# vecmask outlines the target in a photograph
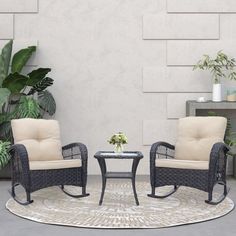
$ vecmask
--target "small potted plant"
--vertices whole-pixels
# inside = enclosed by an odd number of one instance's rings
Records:
[[[107,141],[111,144],[115,145],[115,151],[116,153],[120,153],[123,152],[123,145],[128,143],[128,140],[125,134],[121,132],[115,134]]]
[[[213,59],[208,55],[204,55],[202,59],[201,60],[197,62],[193,69],[196,70],[194,69],[208,70],[212,74],[213,80],[213,82],[212,101],[217,102],[218,102],[222,101],[221,92],[221,78],[224,78],[232,80],[236,80],[236,72],[235,70],[236,62],[234,58],[230,58],[225,54],[221,51],[219,51],[216,56],[217,57]]]

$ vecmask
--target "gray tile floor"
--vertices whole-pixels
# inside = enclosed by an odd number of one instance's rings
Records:
[[[72,235],[92,236],[96,235],[97,236],[101,235],[104,236],[110,235],[117,236],[115,235],[130,236],[134,235],[137,236],[142,235],[149,236],[153,235],[170,236],[201,236],[236,236],[236,210],[221,218],[214,220],[206,222],[184,226],[180,226],[162,229],[157,229],[127,230],[111,230],[91,229],[87,229],[68,227],[50,225],[42,224],[23,219],[12,214],[8,212],[5,208],[5,204],[9,197],[8,190],[10,185],[10,181],[0,181],[0,236],[39,236],[37,235],[44,236],[52,235],[59,236],[68,236]],[[236,202],[236,180],[230,179],[228,182],[231,189],[229,196]],[[89,176],[89,183],[92,181],[97,181],[99,177],[93,176]],[[138,177],[141,179],[147,179],[148,182],[147,177]]]

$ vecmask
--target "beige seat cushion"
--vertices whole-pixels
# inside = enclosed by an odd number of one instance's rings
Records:
[[[218,142],[223,142],[225,131],[226,129],[227,119],[223,117],[215,117],[188,117],[180,119],[179,120],[177,136],[177,141],[175,147],[175,159],[186,160],[205,161],[209,161],[211,149],[214,144]]]
[[[54,169],[58,169],[71,168],[80,167],[81,165],[81,160],[79,159],[75,159],[71,160],[65,160],[47,161],[31,161],[29,162],[30,170],[41,170]]]
[[[209,168],[209,162],[207,161],[198,161],[184,160],[166,159],[156,159],[156,166],[159,167],[173,168],[190,169],[195,169],[208,170]]]
[[[24,119],[20,119],[12,120],[11,122],[14,140],[14,144],[21,144],[25,145],[30,161],[40,161],[59,160],[63,160],[61,148],[60,134],[59,123],[55,120],[34,119],[28,118]]]

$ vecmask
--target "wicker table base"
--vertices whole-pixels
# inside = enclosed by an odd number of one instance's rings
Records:
[[[105,152],[99,151],[93,156],[97,159],[100,166],[101,171],[102,175],[102,190],[99,205],[102,205],[103,200],[106,186],[106,183],[107,179],[131,179],[134,196],[136,204],[137,205],[139,205],[135,184],[136,171],[140,160],[141,159],[143,158],[143,154],[140,152],[121,152],[123,153]],[[106,163],[106,159],[133,159],[132,170],[129,172],[107,172]]]

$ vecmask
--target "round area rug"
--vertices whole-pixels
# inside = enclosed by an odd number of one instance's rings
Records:
[[[113,180],[107,181],[107,186],[102,206],[98,205],[101,191],[101,187],[100,183],[95,183],[88,186],[89,197],[82,198],[78,199],[67,196],[57,187],[52,187],[40,190],[32,194],[33,203],[27,206],[20,205],[12,199],[8,200],[6,206],[9,211],[21,217],[42,223],[92,228],[159,228],[200,222],[220,217],[228,213],[234,208],[234,204],[232,200],[227,198],[221,203],[215,206],[204,203],[208,193],[187,187],[180,187],[176,193],[169,197],[164,199],[153,199],[146,196],[150,191],[150,185],[146,182],[137,182],[137,190],[140,206],[135,205],[131,184],[129,181]],[[70,186],[66,189],[78,194],[82,189]],[[170,189],[167,187],[159,188],[159,193],[164,193]]]

